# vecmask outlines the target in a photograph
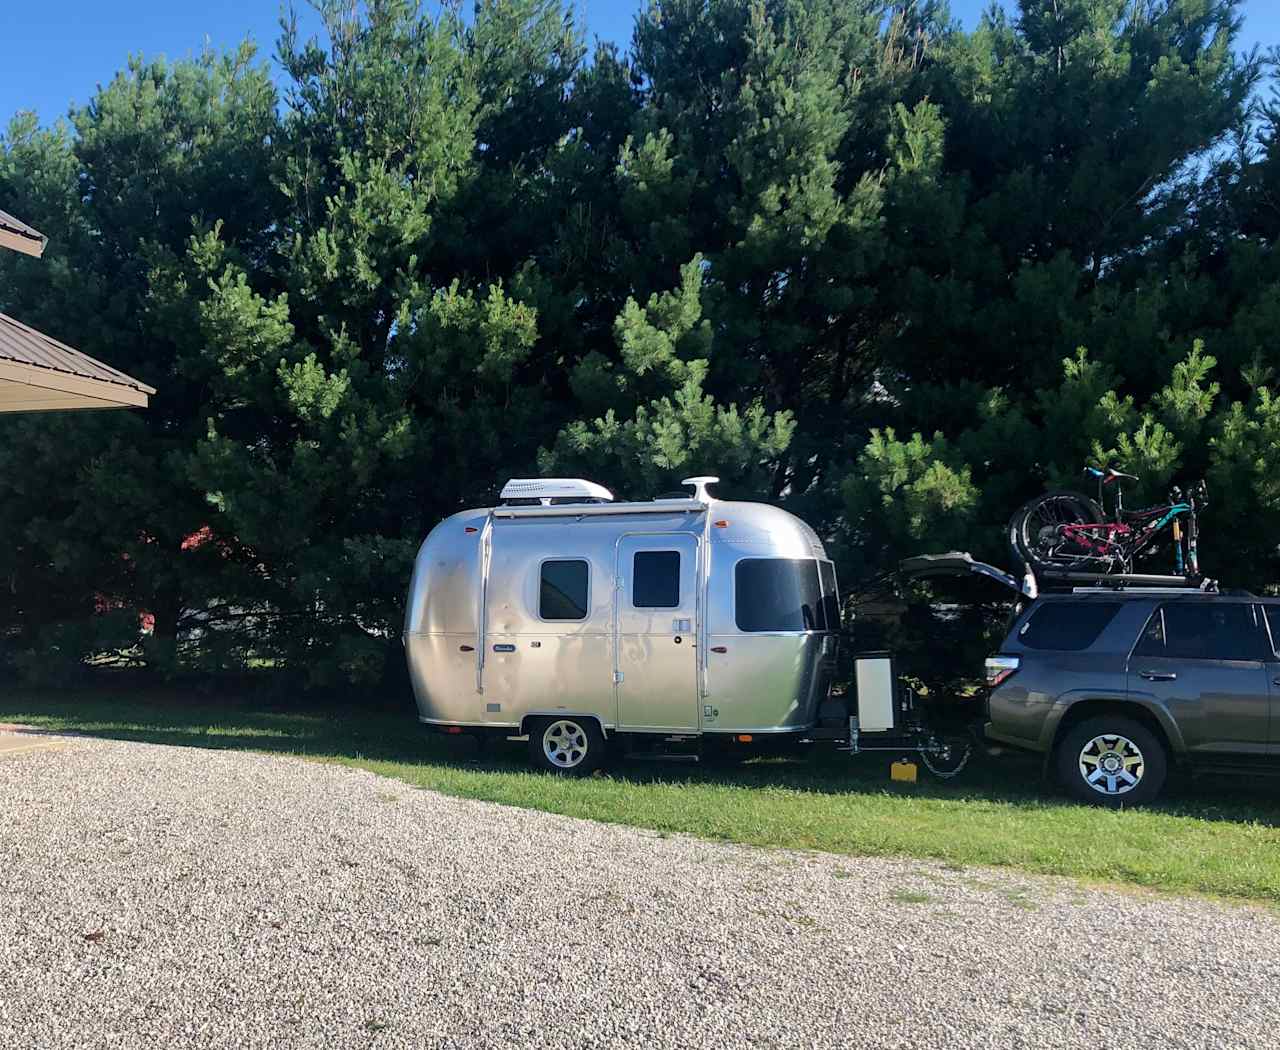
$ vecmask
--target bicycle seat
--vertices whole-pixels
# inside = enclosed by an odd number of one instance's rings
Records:
[[[1138,476],[1120,472],[1110,467],[1103,469],[1091,466],[1086,466],[1084,473],[1088,476],[1100,479],[1104,485],[1113,483],[1120,480],[1126,480],[1136,482],[1140,480]]]

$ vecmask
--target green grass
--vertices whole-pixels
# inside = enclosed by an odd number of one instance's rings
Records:
[[[823,850],[850,855],[901,855],[939,860],[953,868],[984,864],[1176,892],[1201,893],[1280,904],[1280,785],[1256,779],[1170,785],[1166,803],[1149,810],[1114,812],[1074,805],[1041,788],[1038,763],[1011,759],[974,763],[955,781],[899,785],[888,782],[889,756],[850,758],[831,753],[802,760],[763,759],[731,768],[657,762],[621,762],[610,775],[574,781],[530,772],[521,745],[499,744],[481,752],[470,739],[427,736],[411,715],[261,707],[229,701],[105,692],[51,693],[0,691],[0,719],[113,738],[185,746],[294,754],[360,767],[417,786],[454,795],[653,829],[760,846]]]

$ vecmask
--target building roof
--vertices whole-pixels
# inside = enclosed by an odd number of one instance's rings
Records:
[[[5,211],[0,210],[0,247],[6,247],[30,255],[38,257],[42,255],[47,239],[43,234]]]
[[[4,314],[0,314],[0,412],[14,412],[86,408],[145,407],[155,389]]]

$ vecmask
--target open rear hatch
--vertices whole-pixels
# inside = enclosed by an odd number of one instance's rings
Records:
[[[988,578],[1010,589],[1014,594],[1033,598],[1038,594],[1034,578],[1029,574],[1020,580],[1010,573],[984,562],[975,560],[968,552],[953,551],[939,554],[920,555],[905,559],[898,564],[902,575],[910,579],[920,579],[934,577],[966,577],[979,576]]]

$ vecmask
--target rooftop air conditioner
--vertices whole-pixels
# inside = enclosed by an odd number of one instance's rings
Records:
[[[516,500],[575,500],[581,502],[613,502],[614,498],[610,490],[596,483],[584,479],[548,478],[544,479],[511,479],[502,488],[500,497],[503,501]]]

